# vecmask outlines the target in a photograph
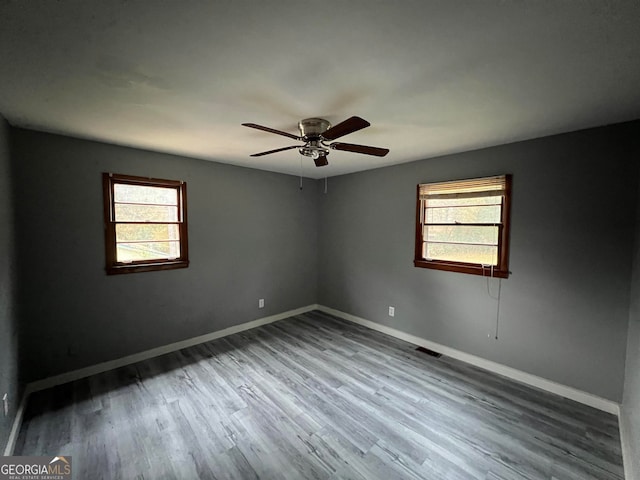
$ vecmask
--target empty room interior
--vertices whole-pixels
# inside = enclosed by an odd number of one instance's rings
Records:
[[[0,3],[0,441],[3,468],[19,468],[21,456],[50,457],[77,479],[325,479],[640,480],[640,4],[636,1],[324,1],[34,1]]]

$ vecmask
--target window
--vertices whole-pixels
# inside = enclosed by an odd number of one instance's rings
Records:
[[[106,270],[108,274],[114,274],[188,267],[186,183],[180,181],[164,180],[104,173],[103,180],[106,258]]]
[[[506,278],[509,274],[508,265],[509,227],[511,184],[511,175],[417,185],[416,240],[414,266],[421,267]]]

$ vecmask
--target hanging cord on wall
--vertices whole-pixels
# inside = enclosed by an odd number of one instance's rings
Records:
[[[499,278],[498,281],[498,288],[497,303],[496,320],[495,335],[495,339],[498,340],[499,324],[500,315],[501,297],[501,278]]]
[[[325,176],[324,190],[324,194],[327,194],[327,177]]]
[[[490,285],[490,278],[494,277],[494,265],[484,265],[483,263],[482,267],[483,275],[486,279],[487,291],[489,297],[497,301],[496,315],[495,324],[495,332],[494,337],[497,341],[499,337],[499,323],[500,317],[501,295],[501,278],[498,278],[498,289],[497,296],[493,296],[491,292]],[[485,267],[490,267],[490,276],[486,277],[485,274]]]

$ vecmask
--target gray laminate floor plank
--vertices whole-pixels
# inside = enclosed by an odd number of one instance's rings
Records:
[[[31,395],[16,447],[15,455],[72,455],[76,479],[289,479],[570,480],[623,480],[623,472],[617,419],[610,415],[444,356],[438,359],[416,352],[413,345],[322,312],[314,311]]]

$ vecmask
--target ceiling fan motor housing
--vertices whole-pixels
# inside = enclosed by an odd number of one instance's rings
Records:
[[[298,125],[301,135],[306,144],[298,150],[302,155],[314,158],[315,159],[328,154],[329,150],[321,144],[321,135],[331,127],[331,124],[327,120],[318,118],[309,118],[300,121]]]
[[[322,133],[328,130],[331,126],[330,122],[324,119],[316,118],[307,118],[309,119],[304,119],[299,122],[298,126],[302,137],[306,139],[316,139],[313,137],[320,137]]]

